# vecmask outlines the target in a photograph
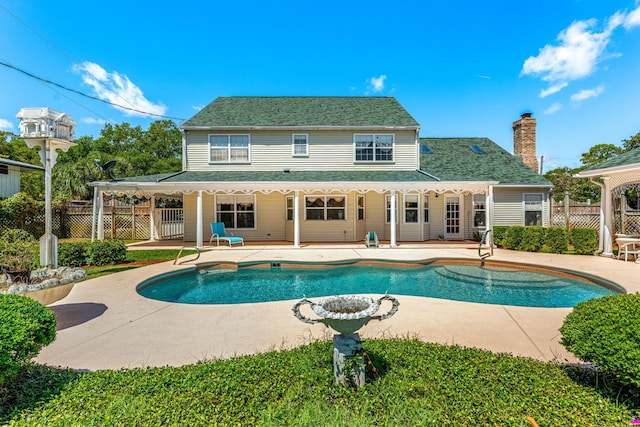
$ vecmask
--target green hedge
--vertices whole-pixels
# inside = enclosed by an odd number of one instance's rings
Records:
[[[77,243],[64,243],[59,245],[58,254],[58,263],[63,266],[78,267],[87,265],[87,260],[89,244],[82,242]]]
[[[640,294],[627,294],[602,297],[586,301],[579,304],[567,316],[560,330],[562,336],[561,343],[583,361],[593,363],[617,376],[621,383],[640,387]]]
[[[121,240],[113,240],[95,241],[89,245],[87,253],[87,264],[90,265],[99,266],[119,264],[126,262],[126,251],[127,251],[125,243]]]
[[[540,226],[531,226],[529,227],[525,227],[521,232],[521,239],[518,244],[517,249],[521,251],[534,252],[540,251],[544,245],[545,237],[545,229]]]
[[[0,385],[3,377],[38,354],[42,347],[46,346],[55,339],[56,331],[56,317],[52,311],[40,303],[27,297],[10,294],[0,294]]]
[[[493,241],[495,245],[500,246],[504,246],[504,237],[506,232],[508,228],[511,228],[508,226],[494,226],[493,229]]]
[[[510,249],[518,249],[519,246],[522,239],[522,234],[525,227],[523,226],[512,226],[508,227],[504,234],[503,240],[503,244],[505,248]]]
[[[568,251],[569,240],[569,236],[566,227],[551,227],[546,230],[545,237],[545,246],[548,251],[554,253],[564,253]]]
[[[577,254],[593,254],[598,250],[599,240],[598,230],[590,228],[573,228],[570,234],[572,243],[574,247],[574,252]]]

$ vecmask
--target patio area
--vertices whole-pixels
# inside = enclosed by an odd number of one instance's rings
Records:
[[[291,308],[295,301],[226,305],[191,305],[161,302],[141,297],[135,287],[145,279],[162,273],[193,268],[194,261],[175,266],[171,261],[106,276],[78,283],[66,298],[50,306],[58,318],[57,339],[43,349],[37,359],[40,363],[90,370],[190,364],[213,358],[225,358],[299,346],[317,339],[331,339],[333,332],[321,324],[310,325],[302,323],[293,316]],[[543,360],[576,361],[560,343],[559,328],[571,308],[537,308],[471,303],[420,297],[398,296],[401,305],[397,314],[384,322],[372,321],[359,332],[363,338],[413,337],[430,342],[480,348]],[[415,260],[446,257],[479,260],[476,242],[439,242],[431,244],[404,244],[392,249],[383,242],[382,248],[366,248],[361,244],[315,244],[296,249],[284,244],[254,244],[243,247],[214,247],[203,253],[196,262],[229,261],[233,262],[290,260],[303,261],[327,261],[364,258]],[[602,257],[528,253],[497,249],[491,259],[575,270],[611,280],[632,293],[640,291],[638,276],[640,264]],[[137,249],[158,247],[158,244],[137,244]],[[170,243],[160,242],[165,249]]]

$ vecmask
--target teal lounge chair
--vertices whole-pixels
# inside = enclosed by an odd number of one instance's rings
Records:
[[[366,234],[365,239],[365,243],[366,247],[379,247],[379,243],[377,235],[375,231],[370,231]]]
[[[236,243],[240,243],[244,247],[244,241],[242,237],[230,235],[226,235],[224,223],[220,222],[214,222],[216,223],[211,223],[212,235],[209,242],[210,245],[215,237],[218,247],[220,240],[229,242],[229,247]]]

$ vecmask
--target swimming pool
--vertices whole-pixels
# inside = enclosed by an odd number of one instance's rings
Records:
[[[409,295],[481,303],[538,307],[572,307],[580,302],[593,298],[623,292],[617,285],[602,279],[564,270],[552,270],[531,266],[497,262],[485,262],[451,259],[441,259],[415,262],[393,261],[350,260],[330,263],[276,262],[266,261],[234,264],[224,263],[184,273],[156,276],[139,284],[136,291],[144,297],[163,301],[190,304],[237,304],[299,299],[304,296],[311,298],[341,294],[376,294]]]

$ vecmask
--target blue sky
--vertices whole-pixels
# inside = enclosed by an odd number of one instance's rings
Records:
[[[21,0],[0,0],[0,119],[0,130],[18,132],[17,112],[23,107],[47,107],[70,114],[77,123],[76,136],[98,135],[105,122],[147,126],[160,115],[185,120],[219,96],[394,96],[418,120],[422,137],[488,137],[512,152],[512,122],[529,110],[537,120],[538,156],[544,156],[544,172],[558,166],[578,167],[581,154],[597,143],[619,144],[640,131],[640,2],[635,0],[443,1],[244,1],[156,2],[113,0],[109,2]],[[29,77],[15,68],[78,92],[131,109],[116,107]],[[146,116],[133,110],[159,115]]]

